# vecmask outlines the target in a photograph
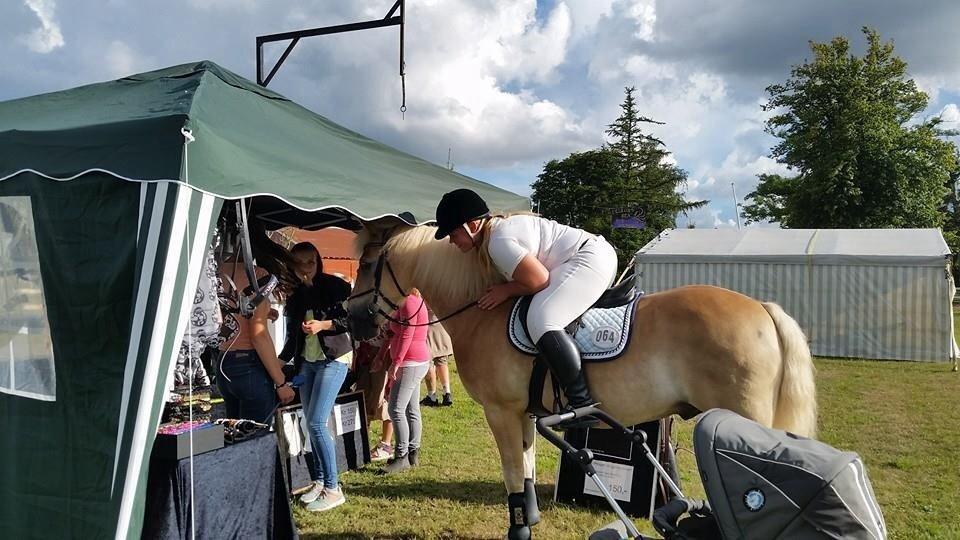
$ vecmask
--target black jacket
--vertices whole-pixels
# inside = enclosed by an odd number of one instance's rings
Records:
[[[323,337],[340,335],[347,333],[346,320],[347,313],[342,303],[351,295],[350,285],[342,279],[332,275],[319,273],[315,278],[312,285],[300,285],[289,298],[285,307],[286,329],[286,341],[279,357],[286,362],[293,358],[298,366],[303,359],[302,355],[306,336],[300,328],[308,309],[312,309],[316,320],[334,320],[334,326],[331,330],[321,331],[318,335],[325,352],[328,352]]]

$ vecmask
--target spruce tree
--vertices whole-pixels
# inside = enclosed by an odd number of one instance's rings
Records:
[[[611,138],[602,148],[573,154],[562,160],[550,160],[533,185],[533,198],[543,216],[605,236],[617,250],[621,268],[631,263],[635,252],[665,228],[675,228],[677,214],[705,205],[708,201],[686,201],[678,191],[684,189],[687,172],[665,161],[669,154],[661,140],[642,130],[643,124],[661,124],[640,114],[634,96],[635,88],[626,88],[620,117],[607,127],[606,133]],[[636,213],[642,215],[646,223],[646,229],[613,229],[613,218],[620,213]]]

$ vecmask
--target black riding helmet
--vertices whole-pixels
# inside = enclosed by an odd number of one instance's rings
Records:
[[[469,189],[464,188],[445,193],[437,206],[436,219],[438,229],[434,237],[439,240],[445,238],[455,229],[472,220],[488,217],[490,212],[486,203],[477,193]]]

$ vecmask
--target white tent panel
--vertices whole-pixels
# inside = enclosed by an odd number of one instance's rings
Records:
[[[760,300],[777,302],[800,323],[809,338],[812,352],[821,356],[930,361],[950,361],[954,356],[952,304],[954,285],[949,270],[949,251],[938,229],[826,230],[755,229],[741,230],[705,230],[667,230],[637,253],[635,261],[640,288],[650,293],[689,284],[708,284],[728,288]]]

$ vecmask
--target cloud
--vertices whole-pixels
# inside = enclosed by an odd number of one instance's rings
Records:
[[[238,9],[250,12],[256,5],[256,0],[188,0],[191,7],[203,11],[236,10]]]
[[[121,41],[116,40],[111,42],[106,48],[103,55],[108,75],[108,76],[117,78],[137,73],[139,64],[136,52],[128,45]]]
[[[749,145],[737,144],[718,166],[709,164],[690,174],[685,195],[686,200],[710,200],[710,205],[691,212],[687,219],[699,227],[719,227],[736,226],[736,216],[733,199],[735,188],[738,203],[743,205],[745,196],[756,188],[758,174],[779,174],[788,175],[792,172],[784,165],[777,162]]]
[[[596,26],[602,17],[609,15],[616,0],[565,0],[571,15],[572,27],[572,36],[574,39],[591,34],[595,31]]]
[[[557,66],[565,60],[567,42],[571,34],[570,9],[562,2],[556,5],[543,25],[537,24],[535,14],[536,6],[525,2],[507,2],[491,22],[496,31],[488,37],[478,36],[481,40],[476,44],[477,55],[490,64],[489,71],[501,82],[517,81],[522,83],[547,81]]]
[[[406,116],[401,116],[396,27],[301,40],[269,87],[351,129],[437,163],[445,164],[449,147],[458,171],[525,193],[546,161],[603,144],[605,127],[619,116],[624,86],[636,86],[639,112],[667,124],[646,127],[665,142],[673,163],[689,172],[689,197],[712,200],[708,208],[691,213],[698,227],[735,223],[730,182],[734,182],[740,199],[755,188],[757,172],[784,172],[767,154],[776,140],[762,130],[771,113],[762,111],[766,85],[786,80],[792,67],[810,57],[808,40],[825,41],[842,34],[850,38],[855,53],[862,54],[861,25],[868,24],[896,43],[896,53],[908,62],[910,75],[932,98],[926,114],[960,122],[960,65],[951,57],[960,44],[960,35],[951,27],[960,17],[960,4],[954,0],[927,0],[922,11],[900,0],[830,0],[747,2],[740,0],[705,0],[700,3],[644,0],[419,0],[406,4]],[[165,2],[103,1],[95,14],[85,2],[26,1],[0,3],[0,35],[13,36],[39,29],[19,39],[0,40],[0,52],[7,61],[0,99],[31,95],[200,59],[210,59],[248,78],[254,77],[253,40],[256,35],[382,18],[393,2],[380,0],[275,0],[269,3],[248,0],[169,0]],[[278,42],[265,48],[269,68],[286,46]],[[69,21],[70,47],[64,47],[59,21]],[[23,44],[48,52],[57,49],[57,54],[23,54]]]
[[[56,4],[54,0],[24,0],[24,4],[38,17],[41,26],[30,33],[20,37],[21,41],[27,45],[29,49],[37,53],[46,54],[64,46],[65,42],[58,22],[55,17]]]
[[[943,122],[948,123],[955,123],[960,122],[960,109],[955,103],[950,103],[942,108],[938,115]]]
[[[637,23],[637,27],[634,33],[634,37],[641,40],[650,41],[654,39],[655,26],[657,18],[656,13],[656,8],[654,0],[634,0],[630,3],[628,11],[630,15]]]
[[[498,170],[523,161],[537,163],[591,146],[600,139],[599,132],[591,137],[583,128],[581,115],[542,93],[556,83],[556,68],[565,63],[572,27],[571,11],[564,2],[557,3],[538,19],[535,0],[491,0],[484,2],[454,0],[445,2],[418,2],[407,5],[406,50],[406,115],[399,115],[400,83],[396,73],[396,33],[376,30],[363,35],[332,39],[321,38],[302,45],[285,65],[274,86],[333,120],[435,162],[445,162],[447,149],[451,148],[460,167],[485,167]],[[344,15],[347,21],[363,20],[363,12]]]

